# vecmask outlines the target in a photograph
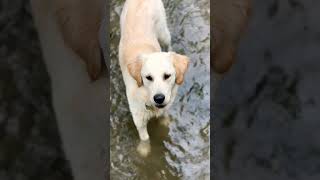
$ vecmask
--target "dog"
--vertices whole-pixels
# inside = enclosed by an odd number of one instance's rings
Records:
[[[75,180],[89,180],[87,179],[101,180],[106,179],[105,168],[110,163],[105,163],[107,156],[104,152],[107,147],[108,137],[107,133],[108,129],[108,86],[106,71],[104,71],[99,42],[99,31],[104,14],[103,9],[106,3],[102,0],[94,0],[90,1],[80,0],[71,0],[67,1],[61,0],[31,0],[32,13],[39,36],[42,52],[47,70],[51,81],[52,102],[59,129],[63,149],[67,159],[70,163],[72,174]]]
[[[188,68],[189,60],[187,56],[178,54],[174,52],[162,52],[161,45],[166,47],[171,51],[171,36],[167,26],[166,17],[164,6],[161,0],[126,0],[121,15],[120,19],[121,37],[119,45],[119,61],[123,78],[126,88],[126,94],[134,123],[138,131],[139,137],[141,141],[149,141],[149,136],[147,129],[147,124],[151,117],[158,117],[164,115],[174,100],[179,86],[183,83],[185,74]]]

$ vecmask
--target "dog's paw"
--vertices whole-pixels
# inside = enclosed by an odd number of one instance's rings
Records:
[[[165,127],[169,127],[169,126],[171,122],[171,120],[169,116],[164,116],[166,117],[162,117],[159,121],[160,125],[164,126]]]
[[[139,154],[143,157],[147,157],[151,151],[151,147],[149,139],[148,141],[140,141],[138,147],[137,145],[137,150]]]

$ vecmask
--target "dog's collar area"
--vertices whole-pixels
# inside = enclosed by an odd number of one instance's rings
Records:
[[[157,108],[161,108],[160,109],[165,107],[165,105],[156,105]]]
[[[154,106],[145,104],[146,109],[150,111],[155,111],[156,110]]]
[[[154,106],[145,104],[146,110],[148,110],[154,112],[159,110],[165,107],[165,106],[156,107]]]

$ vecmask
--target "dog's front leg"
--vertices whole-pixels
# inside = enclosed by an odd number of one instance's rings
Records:
[[[134,123],[138,131],[139,136],[142,141],[146,141],[149,140],[149,136],[148,134],[147,127],[148,119],[146,117],[145,112],[132,112],[132,115]]]
[[[133,120],[138,131],[139,137],[140,137],[140,141],[137,147],[137,150],[140,155],[144,157],[148,156],[151,150],[150,142],[148,133],[147,128],[148,119],[145,112],[140,112],[138,113],[132,113],[133,119]]]

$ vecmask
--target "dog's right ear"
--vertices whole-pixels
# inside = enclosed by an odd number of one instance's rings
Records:
[[[102,60],[102,55],[100,46],[99,41],[99,30],[103,15],[103,8],[105,5],[103,0],[94,0],[90,1],[76,0],[56,0],[52,2],[53,12],[57,22],[59,30],[61,31],[65,44],[71,48],[84,62],[89,76],[91,80],[95,80],[99,78],[101,74],[104,67]]]
[[[137,56],[135,60],[131,63],[127,65],[128,70],[130,75],[136,80],[138,87],[141,87],[143,84],[141,73],[142,65],[142,55],[138,56]]]
[[[241,37],[244,33],[248,25],[248,21],[251,13],[251,0],[236,0],[238,1],[230,0],[225,0],[217,1],[219,0],[211,2],[212,10],[212,14],[211,23],[213,28],[211,28],[211,34],[215,35],[211,40],[212,47],[210,51],[214,54],[211,59],[211,66],[216,73],[222,74],[228,72],[231,67],[235,62],[238,45]]]
[[[189,61],[190,61],[188,57],[187,56],[178,54],[174,52],[171,52],[170,55],[171,55],[173,60],[173,64],[175,68],[176,74],[176,81],[175,79],[176,84],[181,85],[183,83],[185,74],[187,70],[189,65]]]

